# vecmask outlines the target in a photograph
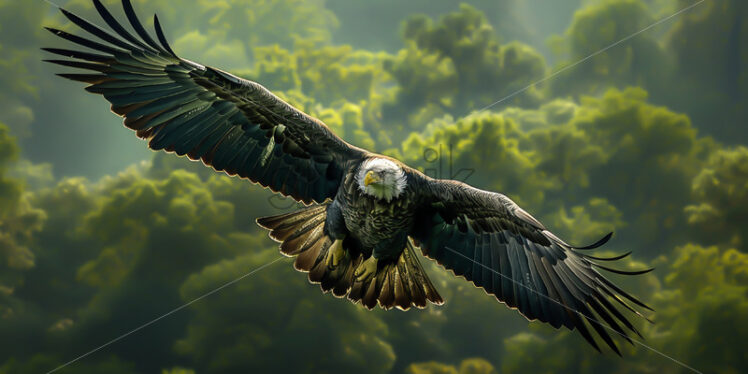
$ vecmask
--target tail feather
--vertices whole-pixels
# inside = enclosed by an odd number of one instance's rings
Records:
[[[362,257],[359,256],[358,258],[350,262],[350,265],[346,267],[345,272],[341,277],[339,277],[332,289],[333,294],[337,297],[341,297],[346,296],[351,288],[351,280],[353,279],[355,270],[360,263],[361,263]]]
[[[428,278],[416,256],[414,246],[410,241],[397,261],[381,263],[375,275],[364,282],[357,281],[354,276],[355,269],[368,257],[359,252],[348,251],[343,260],[335,267],[331,268],[326,264],[325,259],[333,241],[324,232],[327,204],[319,204],[297,211],[276,216],[259,218],[256,222],[262,227],[270,230],[269,236],[280,243],[280,252],[289,257],[296,256],[294,264],[295,269],[308,273],[309,282],[319,284],[323,292],[330,292],[337,297],[346,297],[354,303],[361,303],[370,310],[378,304],[385,309],[395,307],[405,310],[413,306],[423,308],[430,302],[439,305],[443,304],[443,300]]]
[[[317,263],[318,259],[322,259],[333,242],[326,236],[322,235],[314,241],[314,244],[304,251],[299,254],[294,263],[295,269],[305,272],[310,272]]]
[[[295,239],[303,238],[308,231],[313,229],[319,225],[324,224],[324,217],[312,217],[294,226],[284,226],[273,230],[274,237],[280,242],[283,242]]]
[[[302,231],[298,234],[293,235],[293,237],[287,239],[282,242],[280,248],[283,253],[287,255],[296,255],[307,250],[324,236],[324,221],[320,222],[316,222],[314,226]]]
[[[423,269],[417,257],[413,243],[409,240],[398,261],[381,264],[375,276],[364,282],[355,281],[348,295],[349,299],[354,302],[360,301],[365,307],[372,309],[378,304],[385,309],[395,307],[406,310],[412,306],[423,309],[430,302],[437,305],[444,304],[443,300]]]
[[[269,235],[273,239],[279,242],[282,242],[287,239],[289,235],[293,234],[297,229],[302,229],[297,225],[305,223],[312,218],[321,218],[323,223],[326,216],[325,211],[328,204],[321,204],[304,209],[276,216],[262,217],[256,220],[260,226],[271,231]]]

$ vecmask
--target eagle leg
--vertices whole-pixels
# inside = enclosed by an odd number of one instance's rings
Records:
[[[367,280],[376,273],[378,264],[378,260],[372,255],[358,266],[353,275],[356,276],[356,280],[360,282]]]
[[[346,253],[342,246],[343,238],[338,238],[340,239],[335,239],[328,251],[327,256],[326,254],[325,262],[328,268],[333,268],[337,267],[346,255]]]

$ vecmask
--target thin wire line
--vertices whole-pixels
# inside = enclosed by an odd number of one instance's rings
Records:
[[[567,309],[590,321],[595,323],[625,338],[627,338],[648,349],[696,373],[703,374],[702,372],[654,348],[626,335],[619,332],[605,324],[604,324],[593,318],[586,316],[580,312],[552,298],[542,294],[531,288],[481,263],[479,263],[459,252],[445,245],[445,248],[454,253],[506,279],[519,286],[523,287],[536,294],[557,304],[562,307]]]
[[[183,309],[196,302],[221,290],[285,258],[286,257],[280,257],[255,269],[250,272],[235,279],[211,291],[144,324],[70,361],[46,373],[51,374],[108,346],[146,327]],[[509,95],[477,111],[476,113],[484,111],[520,93],[525,91],[535,85],[551,79],[559,74],[580,64],[599,54],[644,32],[659,24],[664,22],[704,2],[705,0],[700,1],[682,9],[677,12],[654,23],[578,61],[555,72],[548,76],[512,93]],[[694,372],[701,374],[701,372],[639,341],[633,339],[631,340],[669,359]],[[482,264],[477,264],[519,285],[537,293],[536,291],[505,276]],[[279,113],[262,104],[250,99],[249,101],[260,107],[264,108],[274,116],[281,117]],[[537,294],[548,299],[584,317],[581,313],[566,306],[544,295]],[[617,331],[595,320],[592,321],[620,335]],[[457,252],[446,246],[449,250],[473,262],[476,262],[471,259],[458,252]],[[49,0],[43,0],[56,8],[62,8]]]
[[[474,114],[480,113],[519,94],[540,83],[547,81],[561,73],[575,67],[596,56],[652,28],[697,6],[706,0],[699,0],[699,1],[682,9],[671,15],[661,19],[642,29],[619,40],[581,59],[570,65],[566,66],[551,74],[520,89],[497,101],[474,112]]]
[[[61,9],[61,6],[60,6],[49,0],[43,0],[47,3],[59,9]]]
[[[46,374],[50,374],[55,372],[108,346],[154,323],[183,309],[198,301],[242,280],[271,265],[288,257],[279,257],[274,260],[263,265],[229,282],[224,284],[219,287],[200,296],[187,303],[172,310],[116,338],[111,340],[100,346],[63,364],[52,370],[47,372]]]

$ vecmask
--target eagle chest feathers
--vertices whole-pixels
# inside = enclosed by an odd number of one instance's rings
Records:
[[[390,239],[409,231],[413,223],[413,215],[406,198],[394,199],[389,202],[372,198],[357,192],[347,200],[349,204],[343,210],[343,215],[347,229],[354,237],[360,241],[364,248],[368,249],[372,248],[384,240]]]
[[[395,163],[385,159],[375,159],[365,161],[358,167],[345,175],[344,186],[337,198],[341,205],[346,228],[351,236],[357,239],[361,244],[364,250],[368,252],[378,245],[384,242],[391,242],[391,250],[399,252],[404,248],[406,238],[405,234],[410,230],[413,224],[413,200],[406,188],[405,176],[401,169]]]

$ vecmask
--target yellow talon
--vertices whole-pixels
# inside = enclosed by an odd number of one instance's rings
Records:
[[[332,244],[328,251],[325,261],[327,266],[333,268],[337,266],[345,256],[345,252],[342,245],[342,239],[336,239]]]
[[[354,273],[356,280],[362,282],[368,279],[376,273],[378,261],[373,255],[366,260],[358,266]]]

